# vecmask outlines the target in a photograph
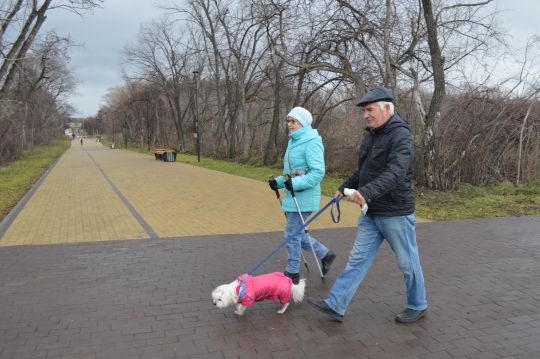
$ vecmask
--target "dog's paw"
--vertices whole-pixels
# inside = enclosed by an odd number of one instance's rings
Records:
[[[287,309],[289,305],[289,303],[286,303],[275,313],[280,314],[284,314]]]

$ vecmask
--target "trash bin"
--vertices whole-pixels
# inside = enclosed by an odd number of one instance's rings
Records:
[[[168,162],[175,162],[176,160],[176,152],[174,151],[167,151],[165,155],[165,161]]]

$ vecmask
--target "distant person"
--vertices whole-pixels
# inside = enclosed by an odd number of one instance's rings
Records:
[[[293,189],[304,221],[314,211],[318,210],[320,205],[321,191],[320,184],[325,174],[324,149],[322,140],[316,129],[311,128],[312,116],[307,109],[300,107],[295,107],[287,115],[287,124],[289,132],[289,142],[285,153],[283,174],[290,174]],[[292,279],[294,284],[298,284],[300,278],[301,250],[311,251],[310,240],[304,230],[302,220],[290,193],[287,190],[281,207],[286,214],[286,226],[284,236],[286,241],[288,258],[284,274]],[[336,257],[334,253],[312,236],[311,240],[316,256],[321,260],[322,268],[322,274],[326,275]],[[269,180],[270,189],[284,188],[285,177],[280,175],[278,178]]]
[[[72,133],[72,140],[76,139],[75,138],[75,135],[73,131]]]
[[[367,122],[368,130],[364,137],[358,155],[358,168],[340,187],[335,197],[343,197],[344,187],[356,190],[349,198],[354,202],[360,205],[368,203],[367,215],[360,217],[355,241],[345,268],[337,278],[325,300],[309,299],[308,303],[321,312],[337,320],[342,320],[349,304],[372,264],[383,240],[387,241],[395,255],[398,267],[403,274],[407,293],[407,303],[405,309],[395,317],[396,322],[408,323],[418,321],[426,312],[428,307],[426,298],[423,273],[420,262],[415,229],[415,199],[412,181],[415,149],[409,126],[405,122],[394,110],[393,96],[389,89],[375,88],[362,97],[357,106],[361,107],[364,118]]]
[[[81,135],[80,140],[80,144],[82,147],[83,143],[83,138]]]

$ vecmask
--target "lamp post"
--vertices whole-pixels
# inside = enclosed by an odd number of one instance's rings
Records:
[[[146,113],[147,131],[147,150],[150,151],[150,131],[149,112],[149,99],[144,99],[144,100],[146,103]]]
[[[115,117],[113,114],[112,119],[112,140],[114,146],[115,140],[115,126],[114,117]]]
[[[124,122],[126,122],[126,111],[114,110],[108,110],[107,115],[111,120],[112,136],[112,141],[111,148],[116,148],[115,139],[115,116],[119,114],[123,114],[124,118]],[[126,150],[127,148],[127,143],[125,140],[126,146]]]
[[[147,139],[147,150],[150,151],[150,131],[149,112],[149,104],[150,100],[148,98],[144,98],[142,99],[138,99],[130,101],[129,104],[131,104],[137,102],[146,102],[146,121]]]
[[[196,145],[197,157],[199,163],[200,161],[200,138],[198,122],[198,79],[199,71],[193,71],[195,82],[194,106],[194,121],[195,133]]]
[[[128,145],[128,139],[127,120],[127,108],[124,112],[123,110],[123,136],[124,140],[125,148],[127,151]]]

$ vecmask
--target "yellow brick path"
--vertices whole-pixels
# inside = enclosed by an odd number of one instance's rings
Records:
[[[122,150],[111,150],[89,139],[82,147],[74,141],[72,147],[62,157],[15,219],[0,241],[0,246],[39,244],[149,238],[149,234],[121,199],[104,176],[104,173],[141,218],[160,238],[168,237],[283,231],[284,218],[275,195],[271,192],[266,183],[180,163],[163,163],[150,156]],[[328,210],[311,225],[309,229],[349,227],[355,227],[359,210],[355,204],[343,201],[342,205],[342,219],[339,225],[332,224]],[[321,206],[329,201],[329,197],[322,197]]]

